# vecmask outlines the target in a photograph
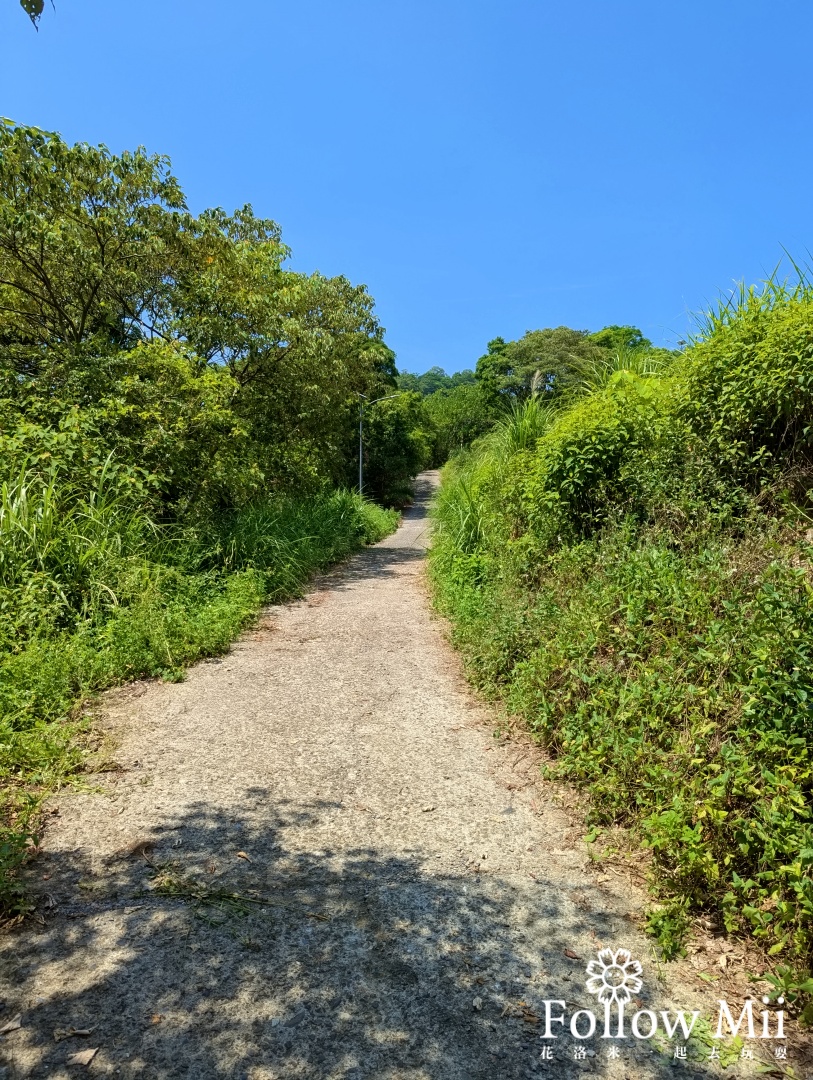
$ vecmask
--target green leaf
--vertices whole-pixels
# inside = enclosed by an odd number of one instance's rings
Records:
[[[20,0],[21,6],[31,19],[32,22],[36,28],[44,7],[44,0]]]

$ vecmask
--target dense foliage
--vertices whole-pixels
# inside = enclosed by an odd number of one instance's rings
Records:
[[[563,326],[530,331],[518,340],[508,342],[499,337],[488,343],[487,352],[477,362],[475,377],[484,394],[491,403],[505,407],[534,395],[547,400],[556,400],[579,386],[586,375],[594,379],[599,373],[614,370],[620,366],[627,370],[643,363],[650,365],[667,363],[671,356],[667,350],[655,349],[637,327],[612,325],[594,333]]]
[[[679,356],[659,354],[637,341],[616,342],[613,357],[590,355],[596,336],[581,335],[577,358],[565,371],[551,363],[532,387],[526,375],[496,390],[514,396],[513,414],[447,467],[437,510],[433,573],[439,605],[450,616],[473,681],[522,716],[551,752],[550,774],[589,787],[594,823],[629,825],[651,849],[659,906],[650,919],[667,952],[679,948],[680,934],[695,912],[707,911],[731,932],[752,934],[774,958],[776,979],[798,1000],[813,989],[810,968],[813,957],[813,721],[813,537],[809,494],[813,471],[813,290],[803,284],[792,290],[774,284],[744,292],[710,318],[698,340]],[[497,367],[506,351],[493,343],[486,366]]]
[[[2,121],[0,125],[0,784],[0,876],[20,862],[31,827],[29,795],[60,778],[78,760],[72,721],[78,701],[95,689],[142,675],[174,675],[197,656],[224,649],[264,600],[296,592],[309,573],[393,528],[395,516],[345,490],[356,479],[358,402],[388,395],[396,389],[396,369],[366,290],[345,280],[290,272],[278,226],[244,207],[230,215],[218,209],[192,215],[166,159],[139,150],[115,156],[103,147],[69,146],[56,135]],[[429,453],[407,424],[388,431],[374,406],[365,453],[375,496],[393,502]],[[8,874],[0,883],[0,901],[13,902]]]
[[[440,366],[434,366],[421,375],[405,372],[400,374],[398,378],[398,387],[404,390],[415,391],[425,396],[434,394],[440,391],[451,391],[461,386],[474,385],[476,381],[475,373],[468,369],[449,375]]]
[[[492,427],[500,412],[486,396],[478,384],[463,383],[449,389],[442,388],[425,397],[423,403],[423,412],[431,441],[431,462],[433,466],[440,466],[455,453],[469,446]]]
[[[316,490],[323,484],[350,481],[356,458],[355,427],[359,392],[373,399],[395,388],[394,357],[384,345],[367,290],[342,278],[298,274],[284,268],[288,253],[275,222],[257,218],[248,206],[229,216],[219,209],[192,216],[165,159],[138,151],[115,157],[104,148],[68,146],[55,136],[5,123],[0,130],[0,374],[5,432],[24,425],[27,450],[47,454],[51,431],[73,408],[102,456],[113,450],[118,463],[136,462],[151,479],[163,507],[204,512],[239,505],[271,490]]]

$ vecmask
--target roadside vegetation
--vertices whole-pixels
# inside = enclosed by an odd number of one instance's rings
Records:
[[[750,936],[768,953],[777,990],[801,1009],[813,989],[813,814],[813,506],[813,288],[802,279],[794,288],[772,281],[760,289],[744,289],[707,318],[696,339],[679,354],[653,349],[632,328],[612,327],[591,336],[562,328],[531,333],[519,342],[494,341],[477,368],[478,384],[491,401],[502,400],[502,417],[489,432],[448,463],[436,509],[432,572],[438,606],[449,616],[472,681],[524,722],[550,753],[549,775],[587,789],[594,837],[604,827],[623,825],[651,850],[655,904],[648,920],[666,955],[676,955],[692,919],[701,915],[729,933]]]
[[[444,464],[452,455],[469,446],[477,438],[490,429],[501,414],[500,404],[486,394],[473,371],[467,370],[450,375],[437,365],[423,374],[401,373],[398,378],[399,389],[422,396],[421,425],[426,434],[426,463],[434,468]]]
[[[166,159],[139,151],[115,156],[103,147],[67,146],[59,136],[3,121],[0,125],[0,909],[8,915],[26,907],[15,873],[35,842],[40,798],[82,765],[80,705],[93,691],[142,676],[180,678],[187,663],[224,650],[264,602],[295,595],[310,574],[394,529],[398,514],[351,491],[357,472],[357,429],[360,394],[371,400],[397,391],[396,370],[365,288],[337,278],[292,273],[277,225],[244,207],[230,215],[219,209],[192,215]],[[409,498],[408,483],[429,452],[409,422],[422,397],[415,392],[398,398],[401,422],[383,423],[391,402],[372,408],[364,451],[371,495],[387,507]]]
[[[649,922],[667,956],[677,953],[692,919],[702,914],[732,934],[751,935],[771,957],[776,988],[801,1007],[813,991],[813,721],[813,504],[813,288],[806,282],[745,290],[712,314],[685,352],[655,349],[635,327],[611,326],[594,333],[562,327],[531,331],[515,342],[494,338],[473,372],[398,374],[367,290],[344,279],[293,273],[277,224],[242,210],[190,212],[167,160],[140,150],[119,155],[6,121],[0,122],[0,911],[26,910],[16,873],[35,843],[42,796],[82,768],[82,703],[97,690],[142,676],[177,679],[196,658],[224,651],[263,603],[297,594],[310,574],[393,529],[417,471],[447,462],[436,510],[432,572],[438,606],[449,616],[473,682],[523,720],[551,754],[550,774],[589,791],[593,832],[619,824],[651,848],[655,899]],[[366,500],[357,491],[359,402],[366,400],[364,458]]]

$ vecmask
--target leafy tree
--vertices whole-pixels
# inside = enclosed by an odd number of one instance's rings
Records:
[[[433,450],[432,465],[437,466],[441,465],[457,451],[467,446],[490,429],[495,420],[495,411],[480,386],[462,383],[450,389],[439,390],[424,399],[424,409],[429,421],[433,436]]]
[[[636,327],[628,326],[610,325],[599,331],[589,335],[590,340],[603,348],[613,352],[628,350],[648,349],[652,347],[652,342],[643,336],[641,330]]]
[[[475,372],[470,369],[465,369],[450,376],[450,389],[465,385],[474,386],[476,382]]]
[[[448,384],[449,379],[444,370],[438,366],[434,366],[419,377],[420,391],[423,395],[431,394],[444,387]]]
[[[419,376],[408,372],[398,373],[397,380],[398,388],[407,391],[420,393],[420,385]]]
[[[440,390],[448,390],[460,385],[473,385],[475,381],[474,371],[466,370],[455,373],[450,376],[439,366],[434,366],[420,376],[410,373],[401,373],[398,377],[398,386],[402,389],[418,392],[426,396],[435,393]]]
[[[476,379],[491,402],[508,404],[513,400],[524,400],[534,391],[555,394],[567,383],[568,376],[575,362],[597,353],[600,347],[589,341],[589,332],[573,330],[567,327],[560,327],[527,332],[521,339],[510,343],[499,337],[489,342],[487,353],[477,361]]]
[[[506,405],[514,401],[524,401],[535,392],[554,399],[567,392],[582,380],[584,371],[602,367],[616,354],[642,353],[651,349],[651,344],[636,327],[610,326],[596,333],[561,326],[527,332],[522,338],[512,342],[497,338],[488,343],[488,352],[477,361],[476,379],[491,402]]]
[[[115,157],[104,147],[68,146],[57,136],[0,120],[0,338],[19,373],[54,378],[70,354],[109,351],[148,336],[163,336],[166,304],[180,253],[180,233],[187,214],[180,186],[170,174],[166,157],[149,156],[142,150]]]
[[[411,496],[411,482],[415,475],[430,464],[432,455],[431,435],[428,429],[421,396],[413,391],[377,403],[370,408],[366,422],[366,443],[365,482],[378,500],[390,505],[404,505]]]
[[[139,151],[114,156],[107,148],[65,144],[58,135],[3,122],[0,126],[0,389],[21,424],[32,423],[40,434],[68,409],[79,406],[86,428],[93,427],[101,455],[113,449],[121,460],[142,464],[157,481],[166,506],[177,512],[198,504],[228,507],[271,489],[313,489],[327,481],[348,483],[357,464],[354,430],[360,394],[379,397],[396,387],[395,355],[385,347],[368,291],[344,279],[294,273],[286,267],[288,252],[275,222],[256,217],[249,205],[229,215],[220,208],[192,216],[166,159]]]
[[[476,367],[476,378],[478,384],[489,399],[495,403],[499,401],[501,396],[519,392],[522,382],[515,378],[512,361],[507,353],[508,344],[503,337],[497,337],[488,342],[486,354],[479,358]]]

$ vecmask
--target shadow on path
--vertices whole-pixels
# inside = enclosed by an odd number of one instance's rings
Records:
[[[41,898],[44,926],[14,936],[3,962],[10,1009],[23,1012],[23,1028],[4,1039],[8,1078],[73,1076],[66,1057],[87,1045],[100,1047],[91,1074],[127,1077],[256,1080],[268,1078],[517,1078],[531,1076],[675,1076],[670,1064],[645,1048],[638,1057],[625,1047],[626,1063],[606,1064],[606,1044],[591,1040],[596,1055],[575,1062],[573,1044],[559,1038],[552,1062],[540,1062],[539,1016],[544,998],[571,998],[583,1007],[594,1003],[584,990],[584,963],[563,959],[564,951],[583,927],[564,912],[559,892],[531,882],[520,890],[495,876],[432,874],[431,861],[418,853],[396,856],[361,847],[349,852],[300,850],[300,832],[315,820],[349,810],[331,801],[273,805],[266,790],[255,788],[243,792],[243,816],[225,818],[216,807],[200,805],[166,824],[142,847],[94,873],[74,854],[46,855],[37,868],[49,878]],[[14,1000],[13,984],[36,985],[39,974],[49,986],[72,986],[42,999]],[[589,925],[611,938],[611,916],[591,912]],[[55,1030],[93,1028],[93,1035],[54,1041]]]
[[[457,683],[439,678],[421,596],[385,579],[417,571],[428,539],[426,512],[436,477],[421,477],[416,499],[398,532],[323,578],[325,590],[366,590],[314,612],[296,603],[279,617],[283,628],[262,647],[246,642],[218,670],[201,667],[183,688],[154,687],[127,720],[129,767],[101,796],[80,795],[62,820],[56,843],[28,869],[41,923],[26,925],[0,941],[0,1026],[19,1011],[23,1026],[0,1038],[2,1080],[60,1080],[77,1075],[67,1058],[85,1047],[99,1047],[87,1074],[149,1080],[505,1080],[542,1076],[657,1077],[706,1074],[628,1042],[616,1061],[599,1038],[585,1042],[583,1061],[569,1036],[555,1040],[552,1061],[540,1060],[543,1000],[566,999],[572,1009],[597,1006],[585,989],[585,964],[599,945],[623,940],[622,916],[586,881],[557,867],[531,874],[516,852],[505,862],[515,869],[475,874],[455,851],[481,851],[517,806],[490,783],[472,744],[451,736],[468,720],[455,703]],[[424,818],[418,793],[427,773],[446,793],[448,817]],[[127,850],[102,858],[127,835],[154,822]],[[540,842],[536,820],[508,846]],[[640,1003],[651,1003],[649,972]],[[64,1034],[92,1028],[90,1036]]]

